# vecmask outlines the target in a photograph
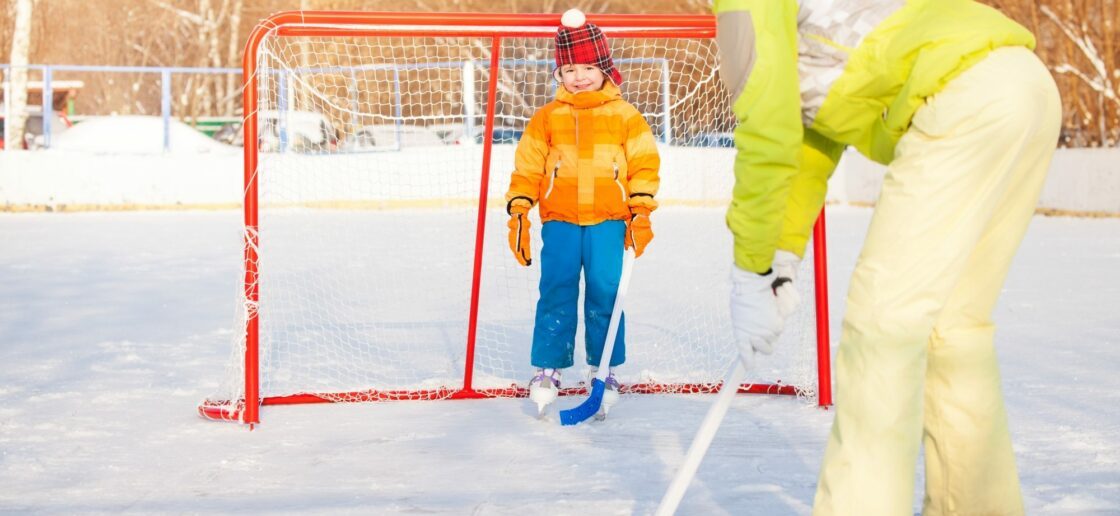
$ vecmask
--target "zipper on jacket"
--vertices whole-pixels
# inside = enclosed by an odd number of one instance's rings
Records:
[[[577,112],[574,106],[571,109],[574,120],[575,130],[575,145],[578,151],[579,147],[579,117]]]
[[[562,161],[558,159],[555,165],[553,170],[552,179],[544,197],[549,198],[555,184],[558,174],[558,169],[560,168]]]
[[[614,173],[614,180],[620,191],[623,204],[627,204],[627,200],[626,193],[625,189],[619,179],[619,168],[616,160],[612,162]]]

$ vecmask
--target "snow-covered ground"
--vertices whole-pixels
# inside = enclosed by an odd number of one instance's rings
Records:
[[[242,235],[240,149],[217,145],[173,127],[172,151],[162,153],[162,129],[145,120],[122,119],[68,130],[50,152],[0,153],[0,203],[12,208],[224,207],[218,210],[0,214],[0,487],[0,513],[111,513],[592,514],[650,514],[663,494],[712,400],[712,395],[655,395],[625,397],[607,421],[562,428],[554,414],[540,421],[526,399],[409,402],[264,407],[262,424],[251,432],[239,425],[199,419],[196,404],[219,389],[235,330]],[[1120,271],[1120,219],[1035,218],[1010,275],[996,315],[1003,382],[1028,513],[1046,515],[1120,514]],[[735,401],[680,509],[680,514],[808,514],[832,414],[790,397],[742,396]],[[664,151],[663,192],[680,203],[668,210],[695,210],[703,221],[677,233],[661,222],[643,274],[688,238],[727,237],[717,209],[681,206],[727,193],[731,179],[724,166],[702,165],[693,148]],[[868,209],[834,205],[828,215],[831,323],[835,349],[847,283],[872,212]],[[284,163],[312,162],[324,172],[299,186],[313,200],[349,200],[323,187],[330,174],[370,167],[425,173],[398,154],[373,153],[348,157],[293,155]],[[421,163],[439,158],[477,171],[478,156],[462,148],[420,149]],[[447,198],[475,195],[478,183],[465,180],[435,194]],[[508,170],[511,148],[496,148],[494,170]],[[501,193],[508,174],[495,172],[490,191]],[[377,199],[410,199],[418,190],[394,191]],[[656,316],[657,305],[648,296],[639,307]],[[919,470],[914,507],[920,509],[922,475]],[[422,192],[450,184],[424,180]]]
[[[605,422],[563,428],[555,419],[537,420],[527,399],[265,407],[264,423],[251,432],[239,425],[204,421],[194,411],[200,399],[214,390],[228,358],[238,267],[240,211],[215,211],[48,214],[0,214],[0,486],[0,513],[188,513],[211,512],[398,514],[649,514],[660,499],[713,397],[692,395],[632,396],[623,400]],[[1003,380],[1028,514],[1120,514],[1120,350],[1120,219],[1036,218],[1017,258],[996,315]],[[807,514],[810,509],[817,472],[832,414],[787,397],[741,396],[735,402],[681,507],[681,514]],[[834,329],[843,310],[843,293],[871,211],[839,206],[829,212],[829,227]]]

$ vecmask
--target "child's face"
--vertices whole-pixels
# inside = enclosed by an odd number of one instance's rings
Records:
[[[570,64],[562,66],[559,70],[560,79],[562,84],[569,92],[576,93],[586,91],[595,91],[600,89],[603,85],[605,78],[603,72],[593,65],[583,64]]]

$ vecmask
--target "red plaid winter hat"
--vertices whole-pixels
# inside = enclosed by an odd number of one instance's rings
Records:
[[[606,36],[602,32],[594,23],[586,23],[576,28],[561,26],[555,38],[556,49],[555,56],[557,68],[569,64],[590,64],[597,67],[617,85],[622,85],[622,76],[614,66]]]

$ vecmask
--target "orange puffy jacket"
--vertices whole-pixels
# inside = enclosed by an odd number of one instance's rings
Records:
[[[534,113],[516,149],[515,168],[506,197],[507,205],[531,207],[538,203],[542,222],[557,220],[583,225],[594,225],[606,220],[631,220],[631,207],[643,207],[652,211],[658,206],[653,197],[658,191],[660,161],[651,130],[638,109],[621,99],[619,88],[607,80],[601,90],[574,94],[558,86],[556,99]]]

